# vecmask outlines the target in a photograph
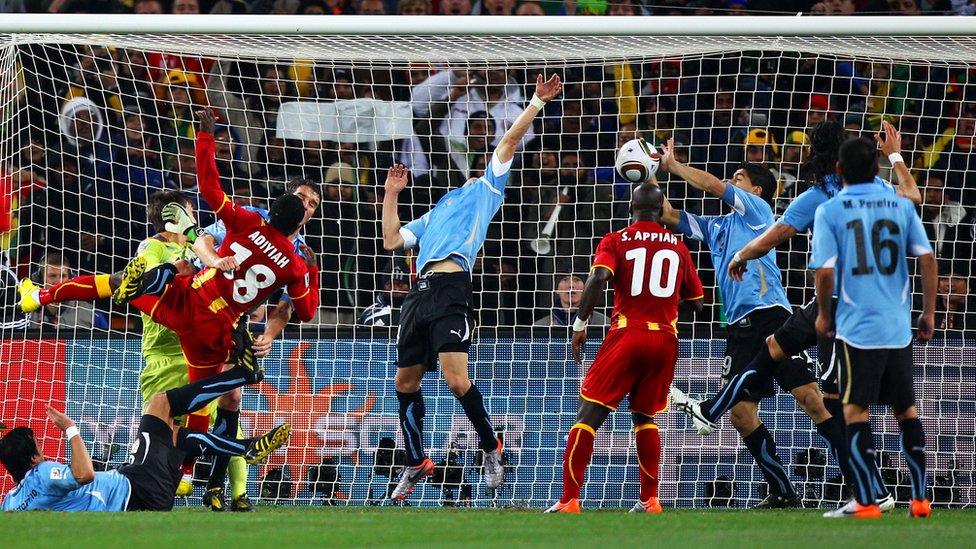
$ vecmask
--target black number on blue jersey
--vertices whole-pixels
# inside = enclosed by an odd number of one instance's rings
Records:
[[[872,252],[880,273],[884,275],[890,275],[895,272],[899,255],[898,243],[894,240],[889,238],[882,238],[882,231],[887,229],[890,236],[900,235],[900,228],[894,221],[887,219],[879,219],[872,225],[871,238]],[[874,268],[867,264],[867,255],[863,221],[858,218],[847,223],[846,227],[854,232],[855,244],[857,259],[857,265],[851,270],[854,276],[874,273]],[[882,263],[882,253],[885,249],[889,252],[887,263]]]

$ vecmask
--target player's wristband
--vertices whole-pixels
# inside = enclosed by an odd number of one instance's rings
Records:
[[[903,156],[900,153],[896,152],[888,155],[889,162],[893,165],[899,162],[905,163]]]
[[[740,252],[736,252],[733,256],[732,260],[730,261],[733,263],[742,263],[743,261],[741,257]]]
[[[535,94],[534,94],[529,103],[540,110],[542,110],[546,104],[546,101],[544,101]]]
[[[574,321],[572,327],[574,332],[584,331],[587,327],[588,322],[581,319],[578,316]]]
[[[79,430],[76,425],[72,425],[65,429],[64,433],[66,441],[70,441],[73,437],[81,435]]]

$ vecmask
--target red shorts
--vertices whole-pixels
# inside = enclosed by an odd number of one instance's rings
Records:
[[[171,329],[179,335],[183,353],[189,364],[194,367],[204,367],[224,365],[230,357],[234,347],[231,333],[235,323],[225,315],[213,312],[203,296],[191,287],[193,278],[189,276],[177,276],[167,287],[161,296],[142,296],[132,301],[133,305],[150,316],[155,321]]]
[[[615,410],[623,398],[629,396],[630,410],[650,417],[667,409],[668,397],[678,353],[678,341],[674,334],[662,331],[652,331],[630,327],[611,330],[607,335],[581,385],[581,397],[586,400]]]

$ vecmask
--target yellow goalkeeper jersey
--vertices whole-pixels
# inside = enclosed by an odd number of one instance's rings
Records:
[[[143,327],[142,350],[144,357],[157,356],[183,356],[178,335],[171,330],[151,320],[148,315],[142,314]],[[136,254],[146,259],[148,269],[161,264],[168,263],[173,264],[180,260],[192,261],[195,256],[189,246],[175,243],[167,242],[151,237],[140,244]]]

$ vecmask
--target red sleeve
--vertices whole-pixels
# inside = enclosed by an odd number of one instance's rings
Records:
[[[317,266],[313,266],[308,268],[305,276],[298,278],[287,286],[287,290],[292,302],[296,315],[300,321],[307,322],[313,319],[319,306],[319,288],[318,284],[319,272]]]
[[[220,220],[224,222],[228,230],[239,230],[248,222],[258,222],[262,221],[259,214],[238,207],[224,192],[221,187],[220,176],[215,159],[215,140],[213,135],[205,132],[198,132],[196,140],[196,160],[198,183],[199,190],[203,198]]]
[[[689,251],[684,243],[680,241],[679,246],[681,257],[681,261],[684,265],[682,283],[680,295],[683,300],[695,300],[704,298],[703,287],[698,274],[694,263]]]
[[[617,233],[608,233],[603,238],[597,248],[594,257],[591,271],[598,267],[603,267],[611,271],[612,275],[616,273],[617,265],[617,252],[616,254]]]

